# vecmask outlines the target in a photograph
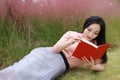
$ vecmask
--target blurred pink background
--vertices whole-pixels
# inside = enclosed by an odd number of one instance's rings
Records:
[[[9,16],[13,17],[15,19],[31,17],[35,17],[52,18],[60,17],[67,18],[73,18],[84,17],[92,15],[96,15],[108,17],[116,17],[120,16],[120,1],[118,0],[0,0],[1,1],[0,4],[0,17],[1,15],[4,19],[5,18]]]

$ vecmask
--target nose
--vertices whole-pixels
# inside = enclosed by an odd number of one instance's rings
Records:
[[[90,31],[89,36],[92,36],[94,34],[91,32]]]

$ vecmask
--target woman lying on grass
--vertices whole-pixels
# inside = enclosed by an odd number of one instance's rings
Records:
[[[0,80],[53,80],[58,76],[67,70],[73,68],[84,65],[86,68],[95,71],[103,71],[105,67],[104,65],[107,61],[107,58],[106,53],[103,55],[101,59],[93,60],[93,58],[92,57],[90,61],[85,57],[83,57],[82,60],[79,59],[73,56],[72,57],[73,52],[82,38],[84,38],[92,43],[96,44],[97,45],[105,44],[106,43],[105,36],[105,23],[103,19],[101,17],[97,16],[90,16],[85,22],[83,26],[83,32],[81,33],[74,31],[69,31],[64,34],[53,47],[41,47],[33,49],[31,52],[18,62],[17,62],[10,66],[0,71]],[[89,52],[88,53],[89,55]]]

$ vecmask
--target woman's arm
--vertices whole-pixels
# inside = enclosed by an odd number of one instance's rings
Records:
[[[62,39],[63,40],[60,39],[53,47],[53,52],[60,52],[61,51],[72,44],[74,43],[70,40]]]
[[[77,41],[80,40],[80,36],[78,35],[72,36],[71,38],[71,33],[75,33],[73,31],[69,31],[67,32],[61,37],[59,41],[57,41],[57,42],[53,47],[53,52],[59,52],[66,48],[72,44],[73,44]]]

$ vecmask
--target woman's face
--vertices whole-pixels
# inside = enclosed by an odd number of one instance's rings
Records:
[[[97,37],[101,29],[99,24],[91,24],[90,26],[84,29],[83,33],[83,37],[88,40],[92,40]]]

